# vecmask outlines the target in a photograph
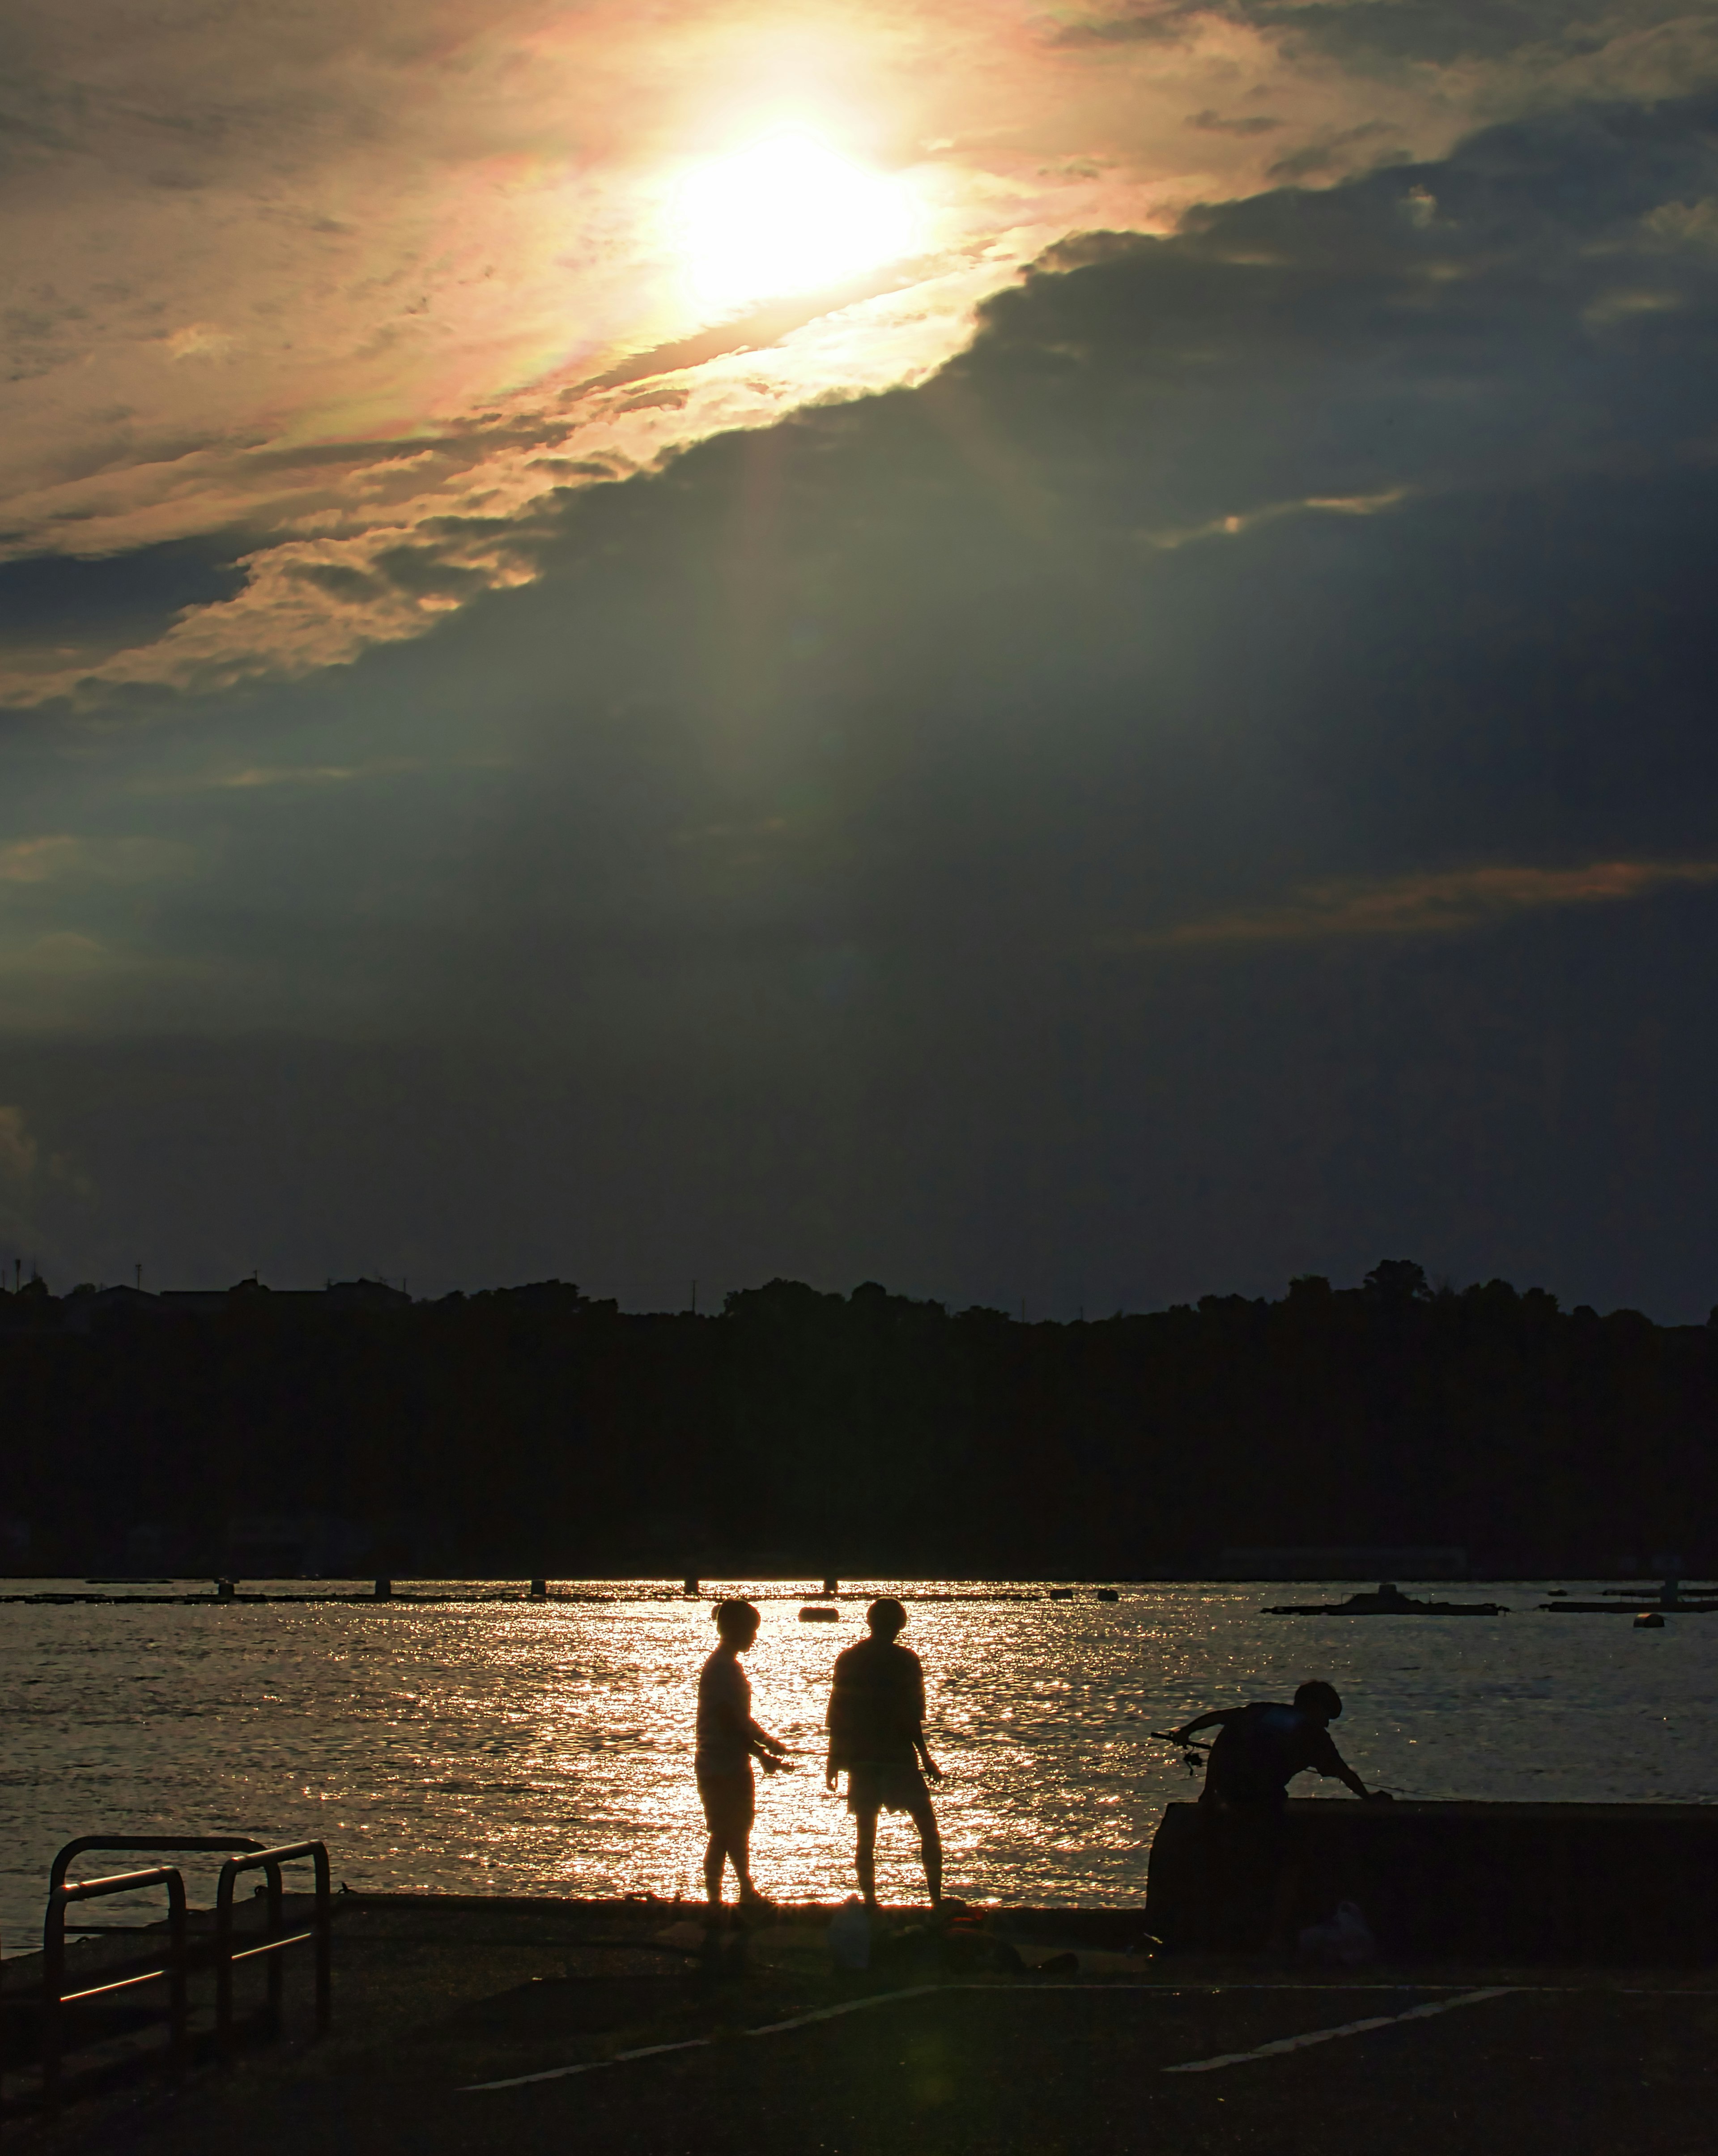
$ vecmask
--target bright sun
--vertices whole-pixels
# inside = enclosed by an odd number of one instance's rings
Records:
[[[686,172],[677,187],[670,214],[674,243],[696,300],[726,309],[760,300],[830,286],[912,253],[921,234],[920,209],[905,184],[862,170],[807,131],[784,128],[733,154],[702,162]]]

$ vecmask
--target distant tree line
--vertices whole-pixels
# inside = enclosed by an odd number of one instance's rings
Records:
[[[0,1299],[0,1398],[6,1466],[0,1487],[0,1570],[38,1573],[228,1569],[557,1575],[782,1570],[1126,1578],[1201,1570],[1225,1546],[1461,1544],[1480,1570],[1644,1568],[1667,1549],[1701,1571],[1718,1559],[1718,1326],[1662,1327],[1630,1309],[1603,1315],[1502,1282],[1433,1290],[1418,1265],[1383,1261],[1353,1291],[1302,1276],[1276,1301],[1229,1295],[1101,1322],[1023,1323],[993,1308],[952,1311],[867,1283],[844,1296],[783,1280],[729,1296],[721,1315],[629,1315],[557,1281],[428,1302],[234,1291],[193,1315],[164,1316],[143,1296],[54,1298],[41,1284]]]

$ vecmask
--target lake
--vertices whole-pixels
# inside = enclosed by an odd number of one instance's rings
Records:
[[[690,1768],[696,1671],[715,1640],[707,1602],[667,1598],[664,1583],[589,1583],[606,1601],[0,1607],[0,1946],[16,1953],[38,1938],[49,1861],[72,1835],[100,1831],[226,1833],[327,1841],[336,1877],[356,1889],[700,1897],[703,1829]],[[925,1661],[951,1892],[1020,1902],[1143,1903],[1148,1845],[1166,1801],[1195,1792],[1173,1751],[1148,1732],[1245,1697],[1286,1697],[1306,1676],[1331,1679],[1347,1702],[1336,1739],[1367,1781],[1421,1798],[1712,1801],[1718,1799],[1718,1616],[1669,1616],[1663,1631],[1634,1631],[1626,1618],[1539,1614],[1542,1584],[1422,1591],[1512,1604],[1511,1615],[1489,1620],[1268,1618],[1262,1604],[1341,1598],[1348,1587],[1124,1585],[1120,1601],[911,1601],[905,1642]],[[822,1783],[822,1726],[834,1655],[862,1635],[864,1601],[877,1592],[983,1594],[962,1583],[864,1583],[844,1589],[838,1625],[797,1620],[816,1582],[705,1583],[709,1592],[768,1596],[750,1667],[757,1719],[803,1753],[794,1773],[760,1779],[755,1876],[774,1897],[838,1898],[851,1890],[851,1823]],[[878,1881],[885,1901],[923,1898],[910,1824],[885,1817]],[[187,1861],[194,1900],[212,1898],[213,1864]],[[12,1582],[13,1594],[83,1583]]]

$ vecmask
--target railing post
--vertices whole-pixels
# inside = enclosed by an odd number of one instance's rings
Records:
[[[233,1894],[238,1869],[237,1860],[230,1858],[223,1864],[218,1879],[214,1955],[216,1968],[216,2047],[218,2061],[223,2066],[229,2062],[233,2013]]]
[[[175,1869],[168,1873],[170,1946],[170,2071],[176,2082],[183,2080],[188,2064],[187,1931],[187,1897],[182,1875]]]
[[[268,2018],[270,2035],[278,2036],[281,2030],[284,1996],[284,1964],[278,1952],[268,1956],[267,1985]],[[268,1938],[272,1941],[279,1941],[285,1933],[281,1871],[279,1863],[269,1862],[264,1866],[267,1885]]]
[[[67,2005],[167,1978],[169,1994],[169,2065],[176,2080],[183,2075],[188,2055],[187,1902],[182,1876],[175,1867],[158,1867],[54,1887],[44,1914],[41,2070],[44,2109],[58,2108],[64,2045],[64,2014]],[[136,1892],[153,1887],[165,1887],[169,1897],[169,1946],[161,1964],[115,1976],[110,1966],[105,1981],[69,1991],[65,1957],[66,1910],[74,1902]]]
[[[41,2030],[41,2071],[44,2107],[50,2112],[57,2107],[62,2040],[63,1994],[64,1988],[64,1915],[66,1900],[63,1888],[56,1887],[50,1895],[44,1922],[44,1994]]]
[[[320,1843],[314,1845],[315,1994],[316,2025],[319,2035],[326,2033],[331,2021],[331,1902],[329,1861],[325,1846]]]
[[[326,2031],[331,2016],[331,1905],[329,1861],[325,1844],[316,1842],[287,1845],[231,1858],[222,1866],[218,1882],[215,1943],[218,2056],[224,2064],[230,2056],[233,2023],[233,1963],[253,1954],[268,1955],[267,2011],[272,2030],[278,2034],[282,2020],[284,1968],[275,1958],[285,1947],[310,1940],[315,1950],[316,2024],[319,2034]],[[235,1885],[242,1872],[263,1869],[267,1882],[267,1926],[264,1941],[241,1954],[237,1952],[233,1912]],[[285,1922],[281,1866],[288,1862],[310,1860],[315,1870],[313,1912],[309,1932],[289,1933]]]

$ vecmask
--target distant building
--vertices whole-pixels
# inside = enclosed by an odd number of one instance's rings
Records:
[[[413,1308],[413,1298],[403,1291],[381,1281],[362,1279],[327,1283],[322,1290],[272,1290],[252,1279],[218,1290],[167,1290],[153,1294],[122,1286],[74,1291],[55,1304],[49,1298],[44,1306],[59,1313],[55,1320],[34,1319],[34,1323],[57,1322],[60,1330],[86,1332],[116,1321],[136,1317],[219,1318],[238,1306],[287,1311],[396,1311]],[[24,1312],[23,1322],[33,1322],[29,1312]]]

